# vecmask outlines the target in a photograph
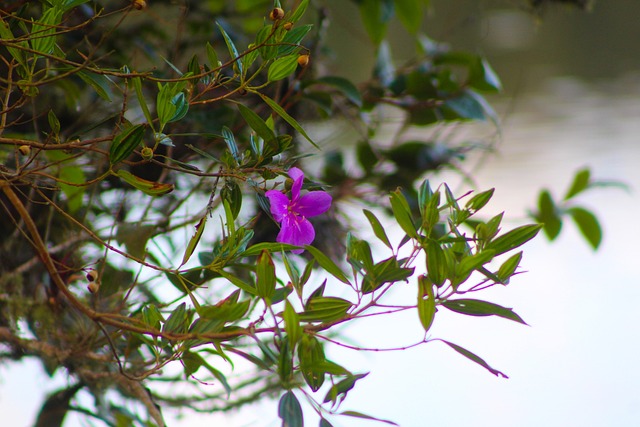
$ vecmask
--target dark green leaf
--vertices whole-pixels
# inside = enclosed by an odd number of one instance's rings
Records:
[[[329,322],[340,319],[346,316],[347,312],[353,305],[352,303],[344,299],[336,297],[314,297],[309,299],[305,307],[305,311],[299,314],[300,321],[311,322]]]
[[[285,331],[292,347],[296,345],[303,335],[303,331],[300,325],[300,320],[298,314],[288,300],[286,300],[284,309],[283,316],[285,323]]]
[[[465,207],[469,209],[475,213],[477,211],[481,209],[489,202],[493,195],[495,189],[493,187],[492,189],[479,193],[471,198],[466,204]]]
[[[277,54],[281,56],[290,54],[294,52],[299,50],[300,43],[302,40],[311,29],[313,25],[304,25],[292,29],[286,33],[279,46],[278,47]]]
[[[166,333],[184,333],[187,329],[188,323],[189,325],[186,309],[185,303],[181,303],[178,307],[176,307],[170,315],[167,320],[164,324],[162,330]]]
[[[354,387],[356,382],[361,379],[367,376],[369,373],[363,374],[351,375],[336,384],[333,385],[324,398],[323,403],[326,403],[330,401],[335,405],[338,399],[344,399],[349,391]]]
[[[494,315],[500,317],[518,322],[526,325],[522,318],[514,312],[510,308],[506,308],[496,304],[484,301],[473,299],[458,299],[454,300],[446,300],[440,304],[452,311],[463,314],[474,316],[490,316]]]
[[[196,231],[189,241],[186,249],[182,259],[181,266],[185,264],[189,260],[195,249],[201,237],[205,227],[207,216],[203,216],[195,227]]]
[[[274,144],[276,140],[276,136],[273,131],[261,117],[259,116],[252,110],[242,104],[238,104],[238,108],[241,114],[247,123],[251,128],[258,136],[264,140],[267,145]]]
[[[324,372],[315,368],[320,364],[324,363],[326,361],[322,345],[316,337],[304,334],[300,341],[298,349],[298,358],[300,362],[300,369],[306,382],[314,393],[323,385],[325,378]]]
[[[224,39],[230,54],[231,60],[235,61],[235,64],[238,69],[239,74],[243,75],[243,70],[241,62],[237,60],[239,56],[238,50],[230,37],[224,29],[219,23],[216,23]]]
[[[150,181],[138,177],[123,169],[119,169],[115,174],[134,187],[140,190],[146,194],[154,197],[161,196],[174,190],[174,186],[175,185]]]
[[[514,273],[520,262],[522,258],[522,251],[521,251],[507,259],[500,267],[497,273],[497,277],[499,278],[502,283],[507,283],[509,279]]]
[[[371,40],[375,45],[379,45],[385,37],[386,35],[388,23],[393,15],[393,0],[362,0],[359,2],[361,18],[365,28]]]
[[[558,210],[550,194],[547,190],[543,190],[540,194],[538,204],[538,212],[536,215],[536,220],[542,224],[544,232],[550,240],[554,240],[559,235],[562,225],[562,221],[559,215]]]
[[[111,90],[109,86],[110,81],[106,76],[83,71],[79,71],[77,74],[85,83],[89,84],[100,97],[105,100],[111,102]]]
[[[341,77],[333,76],[326,76],[320,78],[315,81],[315,83],[325,84],[333,87],[337,89],[348,99],[354,104],[359,107],[362,107],[362,97],[357,87],[349,80]]]
[[[280,398],[278,409],[278,415],[283,421],[282,427],[303,427],[303,415],[301,406],[293,392],[289,390]]]
[[[578,227],[581,233],[589,243],[594,250],[598,248],[602,240],[602,231],[599,222],[593,213],[581,207],[572,207],[567,210]]]
[[[395,0],[395,10],[398,17],[404,26],[410,33],[414,34],[419,30],[422,16],[421,4],[423,0]]]
[[[428,278],[439,287],[443,285],[448,276],[448,270],[447,261],[443,250],[438,241],[429,240],[426,249],[426,265]]]

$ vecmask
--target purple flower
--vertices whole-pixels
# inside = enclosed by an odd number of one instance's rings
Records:
[[[332,197],[324,191],[312,191],[300,196],[300,192],[304,178],[304,173],[299,169],[294,167],[289,169],[288,174],[294,180],[291,189],[291,198],[277,190],[270,190],[265,193],[270,202],[270,210],[275,220],[280,223],[281,228],[276,240],[278,242],[301,246],[312,243],[315,237],[315,230],[307,218],[319,215],[327,211],[331,207]],[[304,250],[295,250],[291,252],[298,254]]]

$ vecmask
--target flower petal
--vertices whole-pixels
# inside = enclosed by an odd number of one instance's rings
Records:
[[[291,167],[288,172],[289,176],[293,179],[293,183],[291,189],[291,201],[295,201],[299,198],[300,194],[300,190],[301,190],[304,179],[304,175],[303,171],[295,167]]]
[[[281,229],[277,237],[277,242],[286,243],[299,246],[306,245],[312,243],[315,237],[315,231],[311,223],[304,218],[291,214],[284,216],[281,226]],[[297,250],[293,253],[301,253],[303,250]]]
[[[325,212],[330,208],[332,201],[332,196],[323,191],[311,191],[300,198],[292,207],[295,212],[305,217],[310,217],[319,215]]]
[[[276,221],[281,222],[287,213],[290,202],[289,198],[281,192],[276,190],[270,190],[265,193],[265,196],[269,199],[270,203],[270,207],[271,213],[274,217]]]

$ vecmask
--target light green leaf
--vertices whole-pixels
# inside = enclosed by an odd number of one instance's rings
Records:
[[[397,222],[409,237],[418,239],[418,236],[416,228],[411,217],[411,212],[405,197],[404,197],[399,189],[390,194],[390,200],[393,214]]]
[[[234,61],[239,73],[239,74],[243,75],[243,70],[241,61],[237,60],[239,56],[238,50],[230,37],[224,29],[219,23],[216,23],[224,39],[232,59]]]
[[[391,249],[393,248],[384,229],[384,228],[376,216],[370,211],[366,209],[362,209],[373,230],[376,237],[382,241],[385,245]]]
[[[536,236],[542,226],[538,224],[533,225],[526,225],[519,227],[499,236],[488,244],[486,248],[494,250],[496,256],[511,250],[522,245]]]
[[[267,77],[270,82],[277,81],[285,78],[294,73],[297,67],[298,54],[293,54],[279,58],[272,62],[268,69]]]
[[[346,276],[340,268],[328,257],[318,249],[310,245],[306,245],[305,248],[314,258],[322,268],[323,268],[329,273],[342,282],[346,284],[350,284],[350,282]]]
[[[518,322],[526,325],[526,322],[510,308],[506,308],[496,304],[485,301],[474,299],[457,299],[455,300],[448,300],[441,303],[441,305],[452,311],[462,314],[473,316],[493,316],[493,315]]]
[[[575,173],[574,179],[565,196],[563,200],[568,200],[587,189],[590,183],[590,171],[587,167]]]
[[[434,291],[433,290],[433,284],[425,275],[418,277],[418,289],[417,308],[420,321],[425,331],[428,332],[434,320],[436,311]]]

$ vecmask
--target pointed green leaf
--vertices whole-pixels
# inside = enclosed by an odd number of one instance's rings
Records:
[[[385,245],[391,249],[393,248],[383,227],[377,217],[370,211],[366,209],[362,209],[369,222],[377,238],[381,240]]]
[[[395,10],[398,17],[404,26],[410,33],[414,34],[419,30],[422,16],[421,4],[421,0],[395,0]]]
[[[303,333],[302,327],[300,325],[300,320],[298,314],[288,300],[285,300],[285,308],[283,313],[283,317],[285,322],[285,331],[292,347],[296,345],[301,338]]]
[[[273,295],[275,291],[276,281],[275,270],[275,266],[269,252],[267,251],[263,251],[258,257],[256,267],[256,288],[258,296],[264,299],[270,299]]]
[[[238,108],[241,114],[247,123],[256,134],[261,138],[268,144],[272,144],[276,142],[276,136],[272,130],[262,118],[252,110],[242,104],[238,104]]]
[[[195,227],[196,231],[189,241],[186,249],[182,259],[181,266],[185,264],[189,260],[195,249],[201,237],[204,230],[207,218],[207,215],[203,216]]]
[[[445,340],[440,340],[460,354],[472,361],[480,365],[486,369],[493,374],[500,377],[507,378],[509,377],[502,372],[493,368],[486,363],[483,359],[466,349],[453,343],[449,342]]]
[[[516,269],[521,261],[523,252],[521,251],[507,259],[500,267],[497,273],[497,276],[502,283],[507,283],[510,277],[514,274]]]
[[[136,176],[124,169],[121,169],[114,173],[125,181],[125,182],[142,191],[146,194],[154,197],[161,196],[174,190],[174,185],[170,184],[155,182],[143,179]]]
[[[496,256],[511,250],[522,245],[536,236],[542,226],[538,224],[533,225],[527,225],[521,226],[499,236],[488,244],[486,248],[494,250]]]
[[[299,314],[300,321],[311,322],[329,322],[344,318],[347,312],[353,305],[352,303],[344,299],[336,297],[317,297],[309,299],[305,307],[305,311]]]
[[[580,170],[575,174],[574,179],[565,196],[563,200],[568,200],[578,194],[582,192],[588,188],[590,183],[590,170],[587,168],[585,168]]]
[[[268,104],[272,110],[288,123],[306,139],[315,147],[319,149],[320,148],[309,136],[304,130],[298,122],[292,117],[276,102],[267,96],[260,92],[256,93],[262,98],[264,102]]]
[[[446,300],[440,304],[452,311],[462,314],[474,316],[491,316],[493,315],[518,322],[526,325],[526,322],[510,308],[506,308],[496,304],[475,299],[458,299],[454,300]]]
[[[390,200],[393,214],[397,222],[409,237],[418,239],[417,231],[412,219],[410,209],[406,199],[399,189],[390,194]]]
[[[379,418],[375,417],[355,411],[348,410],[348,411],[341,412],[340,415],[342,415],[363,419],[368,420],[385,423],[388,424],[398,426],[398,424],[392,421]]]
[[[116,164],[125,159],[140,145],[145,131],[145,125],[137,125],[128,127],[114,138],[110,147],[110,153],[109,157],[111,165]]]
[[[224,39],[228,49],[231,56],[231,59],[235,61],[235,64],[238,69],[239,74],[243,74],[242,62],[237,60],[239,56],[238,50],[230,37],[224,29],[219,23],[216,23]]]
[[[305,248],[314,258],[322,268],[342,282],[346,284],[350,284],[350,282],[346,276],[340,268],[328,257],[318,249],[310,245],[306,245]]]
[[[283,421],[282,427],[303,427],[303,415],[301,406],[293,392],[290,390],[284,393],[279,401],[278,410],[278,415]]]
[[[188,324],[188,320],[185,303],[181,303],[178,307],[176,307],[166,321],[163,326],[162,330],[166,333],[182,333],[186,331]]]
[[[341,77],[333,76],[327,76],[319,78],[314,82],[318,83],[325,84],[333,87],[337,89],[349,100],[358,107],[362,107],[362,97],[357,87],[349,80]]]
[[[434,320],[436,311],[434,291],[433,290],[433,284],[425,275],[418,277],[418,291],[417,308],[420,321],[425,331],[428,332]]]
[[[292,75],[295,71],[298,65],[297,61],[298,59],[298,54],[293,54],[279,58],[272,62],[268,69],[267,77],[270,82],[278,81]]]
[[[602,240],[602,230],[596,217],[592,212],[580,207],[572,207],[567,210],[578,227],[581,233],[594,250],[598,248]]]
[[[100,97],[105,100],[111,102],[111,90],[109,85],[110,81],[106,76],[83,71],[78,71],[77,74],[85,83],[89,84]]]

